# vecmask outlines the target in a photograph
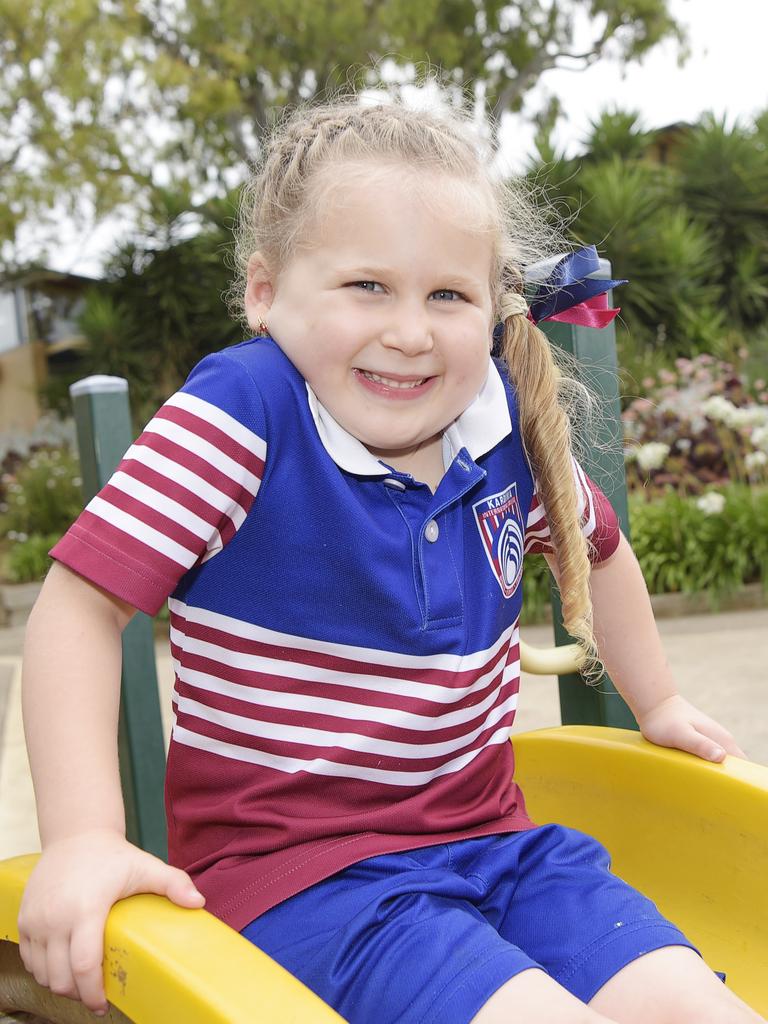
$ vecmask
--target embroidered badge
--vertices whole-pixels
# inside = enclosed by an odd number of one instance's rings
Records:
[[[523,526],[516,486],[515,482],[503,491],[481,500],[472,506],[488,560],[505,598],[511,597],[519,584],[523,569],[524,535]]]

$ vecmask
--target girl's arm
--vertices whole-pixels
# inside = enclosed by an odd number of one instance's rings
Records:
[[[126,842],[117,750],[122,631],[135,610],[57,563],[52,568],[29,619],[25,642],[22,697],[25,729],[36,796],[43,853],[24,894],[19,918],[20,952],[27,968],[55,993],[81,999],[94,1011],[105,1010],[102,969],[104,923],[112,903],[135,892],[158,892],[185,906],[202,906],[203,899],[186,875]]]
[[[599,651],[609,676],[634,715],[645,738],[659,745],[678,748],[712,761],[722,761],[727,753],[745,757],[744,753],[726,729],[694,707],[679,694],[661,644],[648,593],[639,564],[626,538],[622,535],[617,551],[605,562],[593,567],[590,579],[594,614],[594,629]],[[553,556],[547,556],[550,566],[556,575]]]
[[[95,827],[109,829],[124,835],[125,827],[116,746],[121,667],[121,632],[132,616],[133,609],[90,584],[61,565],[55,562],[29,618],[26,632],[23,667],[22,702],[26,737],[36,796],[42,846]]]

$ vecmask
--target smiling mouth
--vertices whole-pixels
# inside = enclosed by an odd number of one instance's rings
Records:
[[[396,390],[412,390],[419,387],[432,378],[429,377],[411,378],[396,378],[384,376],[373,372],[360,369],[356,369],[355,372],[366,379],[374,383]]]

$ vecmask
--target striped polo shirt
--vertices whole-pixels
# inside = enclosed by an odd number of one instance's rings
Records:
[[[453,840],[533,827],[515,779],[510,730],[515,714],[520,673],[518,626],[524,552],[551,552],[547,523],[520,440],[514,392],[499,364],[492,362],[479,396],[443,434],[445,474],[436,491],[381,462],[329,415],[273,339],[255,339],[206,357],[152,419],[107,483],[51,552],[71,569],[150,615],[169,600],[175,715],[167,768],[166,796],[170,862],[189,871],[213,912],[238,929],[281,900],[365,857]],[[573,461],[583,527],[597,562],[610,556],[619,542],[618,522],[606,498]]]

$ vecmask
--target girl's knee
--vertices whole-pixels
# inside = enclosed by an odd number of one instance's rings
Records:
[[[614,1024],[611,1020],[579,1000],[549,977],[543,970],[529,969],[516,975],[495,992],[472,1020],[471,1024],[511,1024],[515,1021],[524,1021],[528,1024]]]
[[[698,1024],[768,1024],[762,1016],[748,1006],[720,981],[713,972],[693,950],[677,946],[654,950],[627,965],[605,984],[590,1002],[590,1007],[619,1024],[689,1024],[692,1020]]]

